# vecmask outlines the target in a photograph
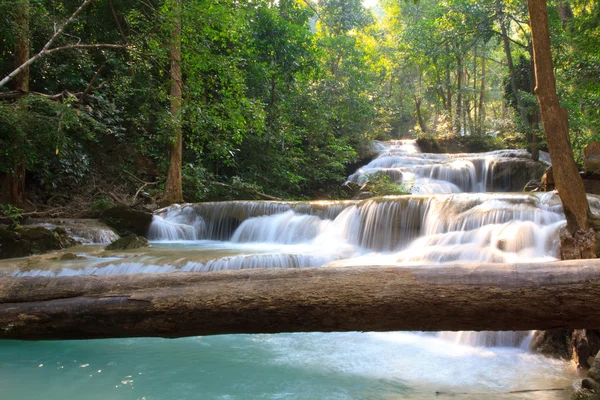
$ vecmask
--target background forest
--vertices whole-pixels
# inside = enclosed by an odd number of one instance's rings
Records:
[[[45,46],[80,6],[83,1],[31,0],[3,0],[0,4],[0,80],[22,64],[24,45],[30,58],[40,55],[30,66],[27,87],[18,77],[0,82],[0,177],[2,202],[29,208],[79,206],[78,212],[95,213],[117,202],[149,201],[161,193],[167,176],[170,148],[182,132],[183,197],[188,202],[267,195],[295,199],[343,198],[342,182],[369,155],[369,140],[419,136],[430,149],[479,151],[510,147],[528,147],[534,155],[545,147],[534,89],[532,48],[525,1],[483,0],[413,1],[385,0],[366,6],[359,0],[282,1],[250,0],[90,0],[49,46]],[[600,137],[600,1],[548,1],[559,96],[569,113],[571,139],[577,158],[585,144]],[[181,101],[175,113],[172,104],[173,26],[180,27]],[[15,179],[25,180],[24,196],[14,196],[8,188]]]

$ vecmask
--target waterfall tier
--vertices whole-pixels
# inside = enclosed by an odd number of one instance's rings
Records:
[[[393,182],[405,184],[415,194],[453,193],[468,192],[508,192],[521,191],[527,182],[541,176],[548,164],[544,162],[534,162],[527,150],[500,150],[484,153],[444,154],[422,154],[414,140],[399,140],[385,143],[380,143],[373,149],[379,154],[372,161],[349,176],[348,181],[363,184],[373,175],[381,174],[389,176]]]

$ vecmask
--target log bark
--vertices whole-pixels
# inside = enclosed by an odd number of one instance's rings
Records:
[[[268,269],[186,273],[64,277],[0,277],[0,338],[32,340],[155,336],[174,337],[197,335],[320,331],[465,330],[600,329],[600,259],[531,264],[500,264],[403,267],[389,266],[294,269]]]

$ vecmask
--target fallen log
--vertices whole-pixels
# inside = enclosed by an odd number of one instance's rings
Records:
[[[61,277],[0,277],[0,338],[33,340],[46,339],[74,339],[151,336],[172,337],[220,334],[325,331],[457,330],[600,329],[600,259],[533,264],[498,264],[403,267],[388,266],[293,269],[267,269],[188,273]]]

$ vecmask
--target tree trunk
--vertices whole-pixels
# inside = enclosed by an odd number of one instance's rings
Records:
[[[559,0],[558,3],[558,11],[562,26],[563,29],[566,29],[568,24],[570,21],[574,16],[569,1]]]
[[[478,120],[478,106],[476,92],[477,94],[477,53],[475,49],[473,57],[473,111],[471,123],[473,131],[473,127],[475,121],[475,124]],[[471,113],[470,116],[471,118]]]
[[[29,51],[30,47],[29,36],[29,0],[21,0],[16,3],[15,24],[17,28],[15,37],[16,41],[15,45],[14,64],[15,70],[25,63],[29,58]],[[4,195],[6,201],[17,206],[22,206],[24,199],[24,192],[26,169],[26,161],[24,158],[15,160],[13,170],[7,174],[3,185]],[[29,76],[30,68],[27,66],[19,70],[13,80],[14,90],[17,90],[17,96],[21,96],[29,93]],[[19,146],[15,142],[14,146]]]
[[[420,128],[423,133],[427,133],[427,128],[422,117],[421,108],[421,104],[422,100],[416,96],[414,96],[414,98],[416,110],[417,117],[419,125]]]
[[[482,128],[485,121],[485,82],[486,74],[485,57],[481,57],[481,64],[482,74],[480,88],[479,112],[479,124]]]
[[[462,57],[458,56],[457,59],[457,96],[456,105],[455,124],[454,128],[457,135],[460,135],[462,132],[462,126],[461,126],[463,114],[462,88],[463,76],[463,72]]]
[[[161,206],[167,206],[176,203],[183,203],[182,184],[182,153],[183,147],[182,142],[181,116],[182,108],[182,85],[183,85],[181,73],[181,39],[182,5],[181,0],[172,0],[173,18],[173,24],[171,28],[171,37],[169,53],[170,61],[171,91],[170,109],[171,115],[174,121],[174,140],[169,146],[169,153],[170,161],[162,199],[161,200]]]
[[[540,106],[540,111],[550,155],[552,161],[555,186],[561,199],[567,222],[566,230],[561,236],[561,248],[566,248],[568,243],[574,251],[568,251],[569,256],[573,258],[594,257],[593,245],[595,241],[594,231],[590,229],[590,223],[588,219],[590,212],[582,180],[575,163],[568,132],[568,118],[566,109],[561,107],[557,96],[550,45],[547,11],[545,0],[527,0],[530,18],[536,77],[536,92]],[[591,242],[592,252],[589,248]],[[568,253],[563,252],[563,256]]]
[[[504,50],[509,70],[510,81],[511,85],[511,89],[515,97],[520,116],[523,122],[524,126],[528,126],[529,122],[526,109],[519,93],[513,61],[510,47],[510,43],[505,22],[501,22],[500,24]]]
[[[406,267],[390,266],[290,269],[262,269],[192,273],[146,274],[64,277],[0,277],[0,339],[32,340],[154,336],[175,337],[196,335],[324,331],[469,330],[600,329],[600,260],[527,264],[490,264],[463,266],[458,265]]]

